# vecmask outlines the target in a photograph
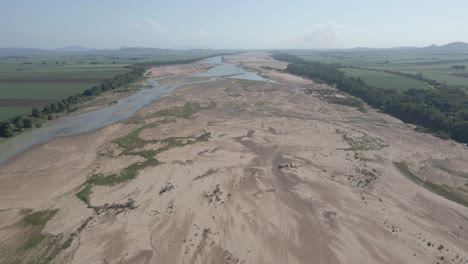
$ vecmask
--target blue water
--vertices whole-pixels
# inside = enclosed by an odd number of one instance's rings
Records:
[[[215,58],[206,59],[204,62],[217,65],[204,73],[194,75],[192,76],[199,77],[225,77],[230,78],[250,80],[259,81],[270,82],[270,80],[260,76],[255,72],[250,72],[246,71],[242,68],[231,64],[225,63],[222,61],[222,57],[213,57]]]

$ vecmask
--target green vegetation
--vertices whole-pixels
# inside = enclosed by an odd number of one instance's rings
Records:
[[[441,137],[449,137],[461,142],[468,142],[468,110],[465,108],[468,104],[468,97],[462,89],[441,85],[434,89],[409,89],[405,91],[398,91],[390,89],[383,89],[370,86],[364,82],[361,78],[347,77],[338,69],[344,67],[340,64],[328,64],[317,62],[306,61],[293,55],[283,54],[274,54],[275,59],[286,61],[292,63],[287,66],[286,72],[311,79],[319,79],[331,84],[336,84],[339,90],[360,98],[368,104],[384,112],[400,119],[405,122],[411,123],[425,128],[429,131]]]
[[[359,99],[352,97],[348,97],[344,98],[333,96],[329,96],[325,99],[331,103],[343,105],[356,108],[357,109],[361,112],[366,113],[367,111],[366,107],[365,102]]]
[[[78,94],[93,86],[95,83],[67,83],[0,83],[1,99],[8,99],[12,100],[17,99],[45,100],[54,101],[58,101],[69,96],[73,95]],[[28,105],[30,108],[34,106],[40,106],[33,103],[32,105]]]
[[[44,211],[40,211],[26,214],[26,215],[23,220],[26,225],[32,225],[37,226],[44,227],[47,222],[56,214],[58,210],[42,210]]]
[[[345,66],[350,67],[362,68],[390,73],[422,81],[431,85],[444,84],[452,88],[461,88],[468,92],[468,54],[454,53],[442,53],[420,52],[412,50],[350,50],[346,51],[293,51],[287,52],[300,58],[312,61],[319,61],[323,63],[334,64],[338,63]],[[398,84],[400,82],[404,87],[404,83],[395,76],[389,79],[383,75],[390,83]],[[364,78],[369,73],[365,72],[361,72],[363,76],[355,75],[349,77],[359,77]],[[402,89],[399,87],[381,87],[383,88]],[[380,87],[374,83],[368,83],[369,85]],[[376,82],[381,82],[378,78]],[[408,87],[412,89],[417,87]]]
[[[350,148],[344,150],[357,151],[379,150],[389,145],[386,144],[381,140],[377,138],[374,138],[366,134],[363,135],[359,137],[355,137],[351,136],[347,133],[338,129],[337,128],[336,133],[341,134],[342,138],[346,142],[350,145]]]
[[[394,166],[406,177],[415,183],[425,188],[430,191],[439,195],[447,199],[457,203],[466,207],[468,207],[468,196],[466,195],[464,196],[460,194],[453,188],[449,186],[445,185],[439,185],[429,181],[424,180],[420,178],[411,172],[405,162],[393,162]]]
[[[75,237],[84,230],[84,229],[93,218],[92,216],[88,217],[77,229],[76,231],[67,236],[62,234],[56,235],[42,235],[42,230],[50,219],[59,211],[57,210],[46,210],[35,212],[27,211],[22,224],[24,229],[24,233],[20,239],[24,242],[22,245],[16,245],[17,249],[10,249],[9,252],[4,252],[6,257],[2,259],[8,261],[5,263],[31,263],[46,264],[51,263],[56,256],[62,251],[70,247]]]
[[[358,77],[362,79],[368,85],[376,87],[385,89],[406,90],[413,88],[418,89],[423,89],[428,87],[428,84],[422,81],[390,73],[379,71],[363,69],[355,68],[340,68],[339,70],[343,71],[347,77]]]
[[[139,137],[140,132],[146,127],[143,126],[133,131],[124,137],[120,138],[114,140],[113,143],[116,143],[120,147],[124,149],[123,155],[124,154],[130,154],[131,151],[137,148],[143,147],[143,146],[147,144],[147,142]]]
[[[0,107],[0,120],[6,120],[12,117],[25,114],[30,112],[31,110],[31,108],[27,107]]]
[[[19,60],[21,66],[16,65],[15,71],[11,69],[11,63],[4,65],[0,62],[0,102],[14,108],[10,111],[4,109],[0,115],[10,119],[0,119],[0,137],[6,138],[11,137],[35,126],[39,126],[44,122],[53,119],[56,115],[74,110],[76,106],[97,96],[101,93],[125,87],[142,78],[147,67],[176,64],[191,63],[195,61],[218,55],[210,53],[209,55],[188,56],[188,58],[180,59],[149,61],[147,57],[141,58],[141,62],[130,65],[124,65],[115,63],[103,65],[98,62],[92,61],[88,63],[81,61],[71,65],[66,62],[56,63],[51,66],[49,62],[41,63]],[[22,107],[33,106],[32,112],[25,114],[24,109],[18,110],[18,106]],[[17,125],[27,117],[29,126]],[[104,77],[114,76],[112,79],[103,81]],[[183,112],[191,109],[183,109],[181,115],[186,114]],[[99,85],[92,86],[93,83],[100,83]],[[102,71],[102,76],[96,73]]]
[[[134,163],[124,169],[118,174],[105,175],[101,174],[95,174],[88,178],[87,182],[88,186],[91,185],[103,185],[110,186],[128,181],[134,179],[137,175],[139,171],[149,166],[157,166],[159,163],[159,161],[151,157],[143,162]],[[89,189],[88,197],[91,192]],[[89,204],[89,199],[88,202]]]
[[[46,210],[30,213],[32,212],[28,212],[23,219],[24,225],[31,229],[26,238],[26,241],[23,246],[23,249],[26,250],[36,247],[45,237],[41,232],[49,220],[56,214],[58,210]]]
[[[15,228],[19,233],[13,237],[6,238],[6,245],[4,242],[0,250],[0,258],[3,263],[50,263],[46,259],[42,257],[45,254],[52,248],[56,241],[60,240],[60,235],[56,236],[52,235],[43,235],[42,231],[50,219],[52,219],[58,211],[57,209],[49,210],[51,209],[34,212],[30,209],[20,211],[23,216],[22,220]],[[34,261],[26,260],[26,258],[33,256]]]
[[[55,58],[63,61],[56,63],[41,61],[47,57],[32,57],[28,58],[18,57],[5,57],[0,59],[0,100],[2,105],[6,105],[9,108],[22,107],[29,108],[29,112],[33,106],[42,107],[52,102],[56,102],[67,97],[81,93],[94,85],[97,85],[106,79],[110,79],[117,75],[126,73],[132,70],[127,64],[108,64],[105,60],[95,65],[86,64],[82,61],[77,61],[75,57],[65,58]],[[25,114],[25,112],[17,112],[11,111],[6,115],[0,117],[0,122],[8,119],[17,115]],[[30,63],[25,64],[26,59],[30,59]],[[24,101],[18,99],[29,99]]]
[[[151,117],[174,117],[187,118],[193,114],[199,111],[201,108],[200,104],[196,103],[187,103],[180,107],[177,106],[162,110],[158,111],[151,115]]]
[[[90,197],[93,186],[110,186],[128,181],[136,178],[139,172],[145,168],[161,164],[156,158],[157,154],[164,152],[173,148],[179,148],[194,143],[208,140],[210,136],[210,132],[205,132],[198,136],[180,137],[171,137],[160,140],[145,140],[139,137],[142,130],[148,128],[171,122],[175,119],[166,118],[146,125],[144,125],[134,130],[125,136],[112,141],[124,150],[120,155],[137,155],[143,157],[144,161],[132,164],[125,168],[119,173],[107,175],[101,174],[94,174],[90,176],[84,184],[84,187],[76,194],[79,199],[89,206],[98,210],[98,208],[90,205]],[[203,108],[197,103],[187,103],[179,107],[173,107],[159,111],[146,118],[155,117],[164,117],[187,118]],[[160,148],[153,150],[137,150],[150,143],[162,143]]]
[[[89,198],[92,192],[92,188],[91,184],[85,184],[83,188],[76,194],[78,198],[86,204],[89,205],[90,203],[90,202]]]
[[[33,124],[39,124],[48,119],[54,114],[67,112],[71,110],[73,106],[98,95],[103,92],[115,89],[129,84],[143,77],[145,70],[143,67],[133,67],[132,71],[115,77],[109,81],[104,81],[101,85],[90,88],[79,95],[71,96],[58,102],[49,104],[45,106],[40,110],[34,106],[31,113],[26,115],[14,117],[7,121],[0,123],[0,137],[10,137],[22,132],[23,130],[27,128],[22,125],[22,120],[26,118],[30,119]]]

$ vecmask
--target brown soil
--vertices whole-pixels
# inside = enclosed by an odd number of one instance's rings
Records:
[[[38,106],[36,107],[44,106],[50,103],[57,101],[58,100],[50,99],[0,99],[0,107],[29,107]]]
[[[14,78],[4,77],[0,77],[0,83],[99,83],[103,81],[105,79],[99,78],[48,78],[32,77]]]

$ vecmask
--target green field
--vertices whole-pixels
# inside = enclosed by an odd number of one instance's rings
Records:
[[[42,57],[25,57],[14,58],[0,58],[0,121],[6,120],[17,115],[24,114],[30,111],[33,106],[42,106],[46,103],[56,101],[74,95],[79,94],[106,79],[110,79],[117,75],[129,72],[128,64],[88,64],[91,62],[80,61],[76,58],[54,58],[54,60]],[[22,101],[19,99],[31,99],[28,101]]]
[[[345,72],[345,75],[351,77],[359,77],[370,86],[374,86],[380,88],[386,89],[405,90],[412,88],[421,89],[428,87],[428,84],[424,82],[406,77],[384,72],[382,72],[371,70],[352,68],[340,68],[341,71]]]
[[[459,87],[468,91],[468,54],[433,54],[407,51],[389,50],[372,50],[362,51],[358,50],[336,51],[308,51],[304,50],[300,51],[287,51],[289,53],[311,61],[318,61],[326,63],[339,63],[344,66],[348,66],[386,71],[408,73],[413,75],[420,74],[425,78],[434,80],[452,87]],[[414,83],[401,79],[412,79],[407,77],[391,74],[389,75],[376,73],[375,74],[365,70],[354,70],[346,69],[348,76],[362,77],[364,81],[368,81],[370,85],[374,85],[378,87],[394,88],[394,83],[398,86],[409,88],[413,86],[422,87],[421,81],[414,79]],[[455,65],[462,65],[466,66],[466,70],[455,70],[450,67]]]
[[[0,107],[0,121],[9,119],[10,118],[18,115],[25,114],[31,111],[31,108],[29,107]]]
[[[197,58],[213,54],[213,51],[175,51],[164,54],[136,55],[123,54],[117,55],[88,55],[50,56],[10,56],[0,57],[0,122],[15,116],[29,112],[33,106],[40,106],[78,94],[98,84],[107,79],[111,79],[117,75],[124,74],[131,71],[130,65],[142,62],[167,61],[181,60]]]
[[[24,83],[0,83],[0,99],[60,99],[65,98],[72,95],[78,94],[98,83],[29,83]]]

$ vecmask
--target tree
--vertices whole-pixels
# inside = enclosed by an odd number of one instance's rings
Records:
[[[47,115],[51,113],[52,112],[49,105],[47,105],[43,108],[42,113],[43,113]]]
[[[29,118],[24,118],[23,120],[23,124],[24,128],[31,128],[33,125],[33,121]]]
[[[58,102],[57,105],[57,111],[60,112],[64,112],[66,110],[65,106],[62,102]]]
[[[52,103],[51,105],[50,103],[50,110],[55,113],[56,111],[57,113],[58,107],[57,109],[57,104],[56,103]]]
[[[0,123],[0,136],[2,137],[9,138],[9,137],[13,136],[13,131],[11,127],[11,123],[8,121]]]
[[[18,130],[21,130],[23,127],[23,117],[21,116],[17,116],[11,119],[13,124],[15,125]]]
[[[38,118],[42,115],[41,114],[37,107],[33,107],[32,110],[32,115],[34,118]]]
[[[368,85],[362,80],[358,78],[346,77],[343,72],[339,70],[340,64],[327,64],[304,60],[292,55],[284,54],[275,54],[273,58],[290,62],[286,69],[287,72],[307,78],[312,79],[317,79],[332,84],[337,84],[337,89],[360,98],[370,105],[404,121],[424,127],[428,131],[440,136],[449,137],[461,142],[468,142],[468,97],[463,89],[449,87],[444,84],[437,83],[437,89],[408,89],[407,91],[399,92],[394,90],[377,88]],[[427,82],[425,77],[419,73],[410,76]]]

